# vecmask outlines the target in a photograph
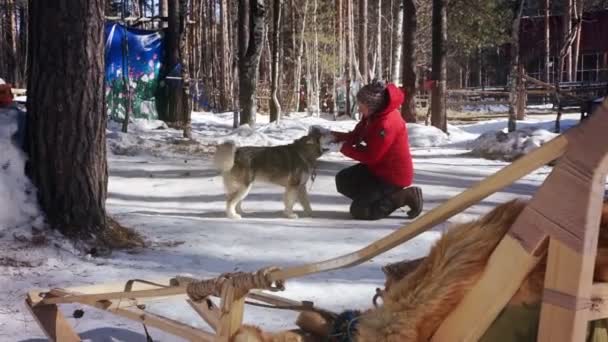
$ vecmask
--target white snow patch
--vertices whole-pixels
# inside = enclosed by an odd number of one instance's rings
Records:
[[[26,155],[12,138],[18,129],[18,110],[11,108],[0,108],[0,115],[0,160],[0,234],[4,234],[10,231],[13,233],[20,229],[30,228],[34,226],[40,227],[44,219],[37,203],[36,190],[25,173]]]
[[[558,134],[552,133],[546,130],[532,127],[527,127],[508,133],[501,131],[490,131],[483,134],[469,144],[472,154],[476,156],[492,159],[499,159],[509,161],[513,160],[536,149],[557,136]]]

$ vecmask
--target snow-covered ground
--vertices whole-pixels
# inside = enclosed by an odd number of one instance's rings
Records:
[[[110,175],[107,205],[108,212],[122,224],[134,228],[149,240],[150,247],[139,251],[116,252],[106,259],[81,256],[54,233],[41,240],[37,231],[44,228],[31,185],[22,173],[24,157],[9,139],[16,127],[9,116],[0,114],[0,236],[0,341],[44,341],[44,336],[23,305],[27,290],[125,281],[132,278],[155,279],[185,274],[205,278],[236,270],[253,271],[266,266],[288,266],[323,260],[354,251],[408,223],[404,212],[398,212],[389,218],[373,222],[353,221],[348,216],[348,201],[336,192],[333,177],[341,169],[353,163],[336,152],[329,153],[319,162],[316,180],[309,186],[314,217],[291,220],[282,217],[282,191],[277,186],[256,184],[242,206],[247,213],[239,222],[225,218],[222,183],[209,158],[215,144],[231,138],[241,145],[271,145],[287,143],[306,133],[310,125],[319,125],[336,130],[350,130],[356,122],[349,120],[334,121],[295,114],[278,124],[267,124],[261,116],[255,130],[245,126],[232,130],[232,114],[197,113],[193,117],[193,134],[198,144],[187,144],[181,137],[181,131],[168,129],[162,123],[139,121],[131,125],[129,134],[119,132],[120,124],[108,124],[109,169]],[[458,222],[476,217],[498,204],[513,198],[530,196],[550,172],[550,168],[544,167],[442,224],[395,249],[357,267],[287,281],[287,291],[281,294],[290,298],[312,300],[319,306],[338,311],[348,308],[369,308],[375,291],[384,281],[380,266],[391,262],[423,256],[450,222]],[[478,158],[470,155],[470,143],[484,133],[505,129],[506,119],[497,119],[464,126],[449,126],[449,136],[431,127],[410,124],[409,130],[416,171],[415,184],[423,188],[426,212],[508,164],[503,161]],[[86,307],[62,304],[61,309],[84,339],[94,341],[146,341],[143,326]],[[205,326],[201,319],[188,307],[181,296],[167,300],[147,301],[147,309],[196,326]],[[247,307],[244,320],[274,330],[293,327],[295,313]],[[530,116],[520,127],[551,128],[554,116]],[[174,341],[179,339],[149,327],[150,334],[155,341]],[[579,117],[565,115],[562,127],[574,125]],[[84,318],[74,319],[71,314],[77,307],[85,310]]]

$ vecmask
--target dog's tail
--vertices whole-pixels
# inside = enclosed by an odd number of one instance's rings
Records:
[[[229,171],[233,167],[234,163],[234,159],[236,148],[235,142],[229,141],[218,145],[215,153],[213,162],[215,167],[218,171],[225,172]]]

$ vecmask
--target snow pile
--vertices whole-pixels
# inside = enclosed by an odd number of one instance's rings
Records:
[[[420,124],[409,123],[407,126],[409,139],[409,143],[411,147],[433,147],[443,145],[447,143],[449,139],[447,134],[441,130],[433,126],[427,126]]]
[[[469,143],[468,147],[472,150],[471,154],[478,157],[489,159],[498,159],[508,161],[512,161],[529,152],[541,146],[558,135],[541,128],[530,127],[526,127],[509,133],[502,131],[490,131],[482,134],[476,139]]]
[[[16,109],[8,108],[10,109],[0,109],[0,152],[0,235],[4,235],[8,230],[12,230],[20,228],[40,227],[43,225],[44,219],[37,202],[36,194],[36,190],[24,173],[24,169],[26,160],[26,155],[17,145],[13,136],[17,133],[18,127],[18,113]]]

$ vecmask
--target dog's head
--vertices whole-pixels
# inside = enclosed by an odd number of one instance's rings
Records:
[[[303,136],[295,141],[295,144],[308,156],[314,159],[319,158],[323,154],[329,150],[328,148],[323,146],[322,139],[324,135],[320,130],[315,128],[311,128],[307,135]]]

